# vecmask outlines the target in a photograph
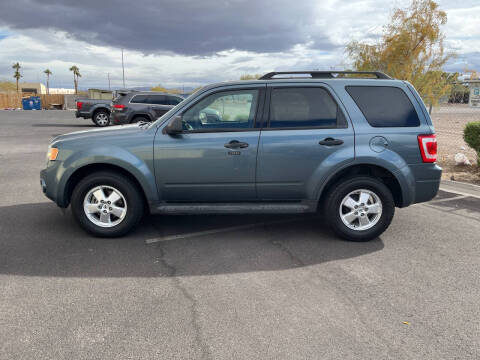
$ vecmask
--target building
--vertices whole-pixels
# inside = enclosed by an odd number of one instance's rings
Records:
[[[467,82],[470,89],[469,104],[471,107],[480,107],[480,79],[477,79],[473,80],[465,80],[465,84]]]
[[[25,93],[37,95],[45,94],[47,93],[45,84],[39,83],[22,82],[24,83],[19,83],[19,90],[23,93]]]
[[[91,99],[97,99],[108,100],[112,100],[113,94],[113,92],[109,90],[97,89],[95,89],[91,88],[93,89],[88,89],[88,97]]]
[[[50,88],[49,90],[49,94],[75,94],[75,90],[74,89],[62,88]]]

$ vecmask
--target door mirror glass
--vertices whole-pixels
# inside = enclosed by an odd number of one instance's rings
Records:
[[[175,135],[181,133],[183,130],[183,126],[182,117],[177,115],[168,123],[164,129],[165,133],[166,133],[170,135]]]

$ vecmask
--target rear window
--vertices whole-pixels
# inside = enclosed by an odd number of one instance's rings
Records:
[[[369,124],[374,127],[415,127],[420,125],[418,115],[409,99],[402,89],[396,87],[380,86],[348,86],[346,89],[364,115]]]
[[[136,95],[129,101],[132,103],[149,103],[148,95]]]

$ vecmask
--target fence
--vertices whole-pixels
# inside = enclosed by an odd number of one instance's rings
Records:
[[[14,92],[8,92],[6,93],[0,93],[0,109],[13,108],[22,108],[22,94]],[[50,94],[48,95],[44,94],[38,96],[42,99],[41,100],[42,108],[47,109],[51,108],[52,104],[59,105],[63,108],[64,102],[64,94]]]

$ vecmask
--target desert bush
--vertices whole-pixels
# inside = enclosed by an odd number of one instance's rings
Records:
[[[480,121],[478,122],[471,122],[466,125],[464,131],[464,139],[467,144],[473,149],[476,151],[477,155],[477,163],[480,167]]]

